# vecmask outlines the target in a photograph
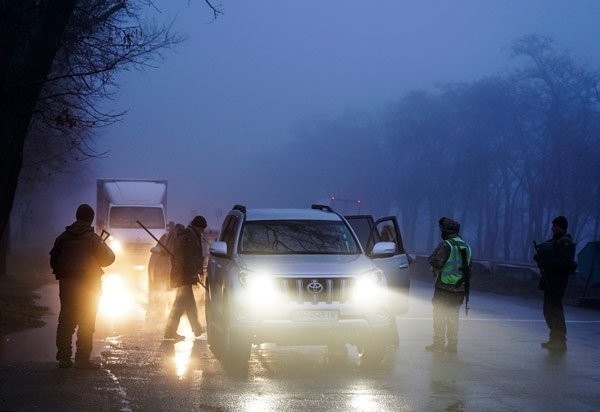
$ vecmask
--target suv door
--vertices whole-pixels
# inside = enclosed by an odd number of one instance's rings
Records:
[[[227,246],[227,256],[210,254],[206,282],[207,292],[205,303],[208,307],[206,313],[208,325],[210,316],[211,324],[216,324],[220,325],[222,321],[224,302],[223,292],[226,285],[224,284],[231,258],[231,255],[234,249],[235,236],[239,220],[239,217],[235,215],[228,215],[223,223],[221,231],[217,239],[218,242],[224,242]]]
[[[354,230],[367,255],[370,256],[373,261],[386,275],[388,282],[388,286],[392,292],[391,303],[395,313],[406,313],[408,309],[408,296],[410,284],[410,280],[409,269],[410,259],[404,248],[399,226],[395,216],[390,216],[381,218],[375,221],[371,215],[353,215],[345,217]],[[394,242],[396,246],[393,256],[383,257],[373,257],[372,253],[374,244],[385,241],[386,242]]]

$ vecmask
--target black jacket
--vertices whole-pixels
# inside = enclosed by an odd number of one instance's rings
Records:
[[[199,282],[199,274],[203,274],[203,260],[204,262],[201,240],[200,236],[190,226],[178,232],[174,242],[173,256],[171,259],[171,266],[170,279],[171,287],[177,287],[196,284]]]
[[[569,234],[565,234],[548,240],[538,246],[537,253],[534,257],[540,267],[542,275],[539,286],[543,290],[547,292],[563,294],[567,288],[568,280],[568,276],[576,270],[576,264],[574,260],[575,254],[575,244]]]
[[[105,267],[110,265],[115,261],[115,256],[109,246],[104,243],[98,235],[94,233],[92,226],[88,223],[78,220],[71,225],[66,227],[66,231],[57,237],[50,252],[50,264],[56,279],[71,278],[99,278],[103,273],[101,267]]]

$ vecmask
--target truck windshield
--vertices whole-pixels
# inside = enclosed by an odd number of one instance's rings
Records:
[[[355,254],[360,253],[359,246],[345,224],[340,221],[290,220],[275,220],[271,221],[248,221],[244,223],[239,249],[241,253],[252,254]]]
[[[136,221],[138,220],[145,226],[150,229],[165,229],[165,223],[163,209],[158,207],[143,207],[120,206],[110,208],[109,225],[112,228],[140,228]]]

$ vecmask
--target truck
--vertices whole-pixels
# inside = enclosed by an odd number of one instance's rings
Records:
[[[97,180],[96,227],[99,232],[103,230],[110,234],[107,242],[117,256],[115,262],[110,268],[110,272],[115,272],[127,279],[129,286],[133,285],[140,291],[148,291],[147,266],[151,254],[150,250],[157,243],[137,221],[141,222],[158,240],[167,230],[167,180],[161,179],[118,179],[102,178]]]

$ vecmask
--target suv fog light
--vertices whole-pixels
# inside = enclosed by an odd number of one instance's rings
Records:
[[[385,308],[381,307],[377,309],[376,315],[379,320],[384,321],[388,320],[390,318],[390,314],[388,310]]]
[[[247,322],[250,318],[249,313],[243,308],[237,308],[235,312],[235,317],[238,321],[243,322]]]

